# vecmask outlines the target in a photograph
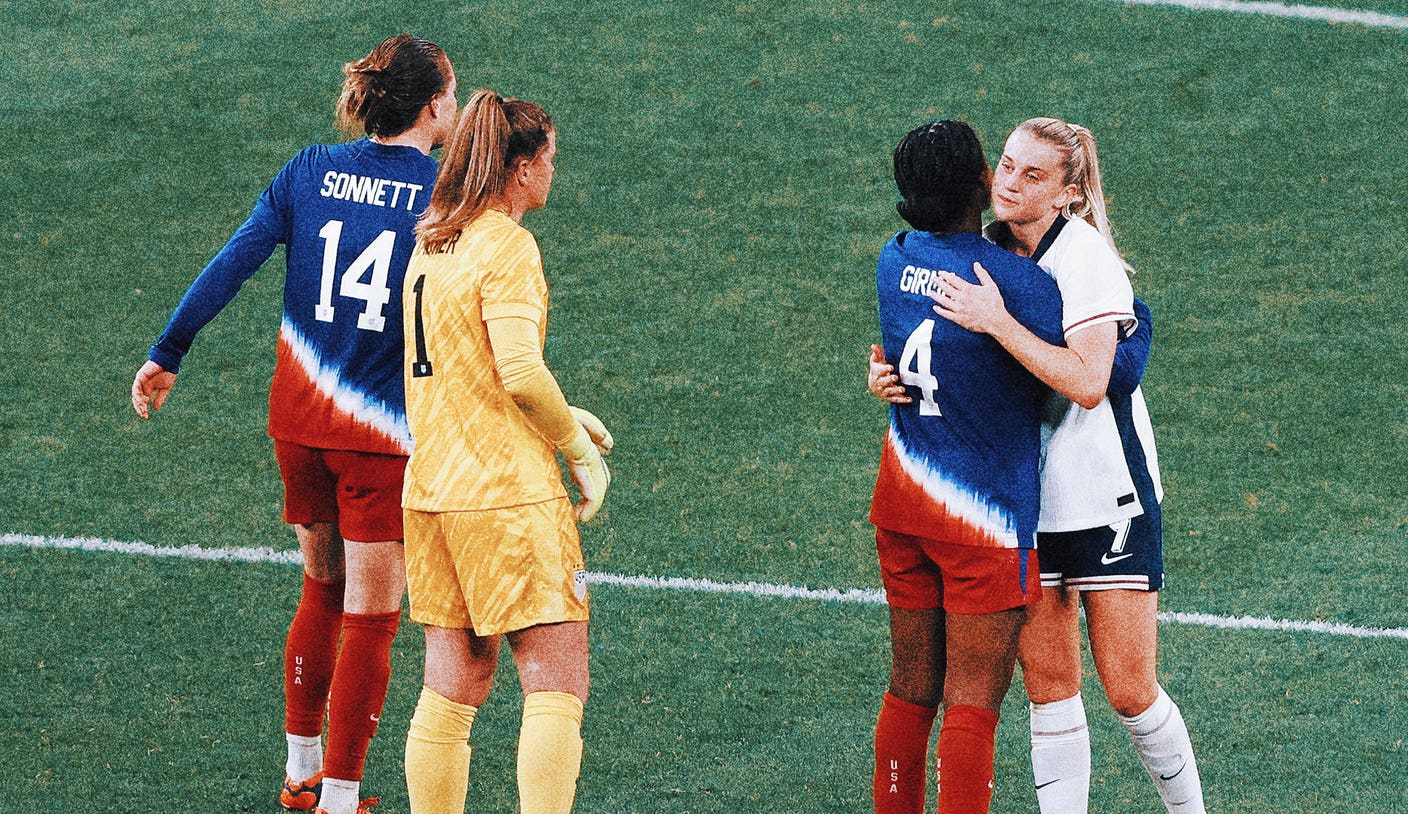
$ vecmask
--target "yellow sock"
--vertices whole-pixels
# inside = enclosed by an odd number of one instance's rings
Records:
[[[411,812],[415,814],[464,814],[468,786],[471,751],[469,739],[477,708],[452,701],[427,688],[423,688],[408,730],[405,758],[405,773]]]
[[[521,814],[568,814],[573,807],[582,754],[581,724],[583,715],[583,703],[576,695],[559,692],[535,692],[524,697],[523,720],[519,738],[517,770]]]

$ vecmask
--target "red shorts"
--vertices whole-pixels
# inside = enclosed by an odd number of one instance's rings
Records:
[[[876,528],[877,548],[888,603],[894,607],[915,610],[929,610],[941,607],[947,612],[969,615],[989,614],[1029,605],[1038,599],[1040,588],[1040,571],[1035,550],[982,547],[950,543]]]
[[[285,489],[284,521],[291,524],[336,523],[341,537],[354,542],[379,542],[403,539],[402,486],[408,457],[352,451],[317,449],[275,439],[275,451]]]

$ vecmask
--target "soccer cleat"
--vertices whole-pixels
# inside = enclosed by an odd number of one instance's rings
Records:
[[[373,797],[360,801],[357,806],[355,814],[373,814],[371,808],[379,804],[379,797]],[[317,808],[314,814],[327,814],[326,810],[321,808]]]
[[[280,804],[285,810],[294,811],[311,812],[315,810],[321,796],[323,773],[318,773],[305,780],[297,783],[286,776],[279,797]]]

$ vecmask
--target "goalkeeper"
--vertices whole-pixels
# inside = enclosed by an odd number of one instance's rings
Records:
[[[557,139],[550,118],[538,105],[481,90],[473,95],[444,154],[436,191],[417,230],[418,243],[408,269],[404,302],[407,414],[415,446],[407,468],[403,498],[411,618],[424,626],[426,645],[425,684],[408,731],[405,765],[412,814],[461,814],[465,811],[472,723],[489,696],[502,636],[508,638],[525,696],[516,770],[523,814],[571,811],[582,754],[581,721],[588,692],[587,591],[577,521],[588,521],[600,509],[611,477],[602,458],[612,439],[594,415],[569,407],[542,357],[549,294],[534,236],[520,225],[525,213],[545,205],[552,184]],[[557,467],[555,451],[564,456],[582,498],[573,508]]]

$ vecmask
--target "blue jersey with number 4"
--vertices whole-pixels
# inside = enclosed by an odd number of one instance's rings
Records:
[[[283,314],[270,399],[270,436],[312,447],[406,455],[412,446],[405,415],[402,371],[403,343],[401,293],[406,267],[415,244],[414,225],[429,201],[438,165],[414,147],[383,145],[364,139],[346,144],[308,147],[287,163],[261,195],[251,215],[191,286],[149,358],[175,373],[196,335],[230,300],[280,244],[285,244],[287,256]]]
[[[1041,408],[1051,392],[989,336],[966,330],[933,312],[936,272],[948,271],[977,284],[972,264],[981,263],[999,288],[1009,313],[1049,344],[1063,344],[1061,298],[1055,282],[1035,263],[1007,252],[974,233],[942,234],[915,231],[898,233],[882,250],[877,269],[877,289],[885,358],[894,365],[913,402],[893,406],[872,505],[871,522],[888,530],[965,545],[1033,549],[1039,512]]]

